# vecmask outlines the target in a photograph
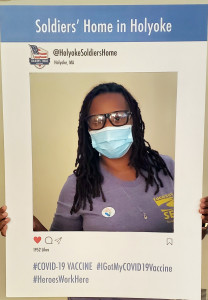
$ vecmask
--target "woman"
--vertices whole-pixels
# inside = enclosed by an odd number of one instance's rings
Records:
[[[83,103],[80,114],[78,133],[79,138],[76,164],[77,168],[68,179],[61,192],[56,213],[50,230],[68,230],[119,231],[142,231],[173,232],[173,162],[168,156],[160,156],[157,151],[151,149],[150,145],[144,140],[144,125],[137,102],[123,86],[113,83],[98,85],[87,95]],[[168,217],[161,211],[165,208],[171,209],[172,215]],[[163,204],[155,200],[163,196]]]
[[[75,172],[68,179],[63,188],[60,195],[55,216],[50,230],[66,231],[71,230],[117,231],[173,232],[173,161],[169,157],[160,155],[157,151],[153,150],[144,138],[144,132],[145,126],[137,102],[124,87],[115,83],[97,85],[85,98],[80,113],[78,132],[79,137]],[[2,235],[6,235],[6,230],[9,220],[5,206],[0,209],[0,228]],[[208,197],[201,200],[200,213],[204,214],[202,217],[204,222],[208,221]],[[34,229],[39,231],[47,229],[34,217]]]

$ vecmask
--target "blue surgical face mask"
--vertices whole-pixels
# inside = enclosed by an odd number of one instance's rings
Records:
[[[89,131],[90,137],[91,135],[92,147],[95,149],[101,154],[107,157],[112,159],[119,158],[125,155],[128,151],[131,146],[133,141],[132,132],[132,125],[123,125],[125,126],[117,127],[112,126],[108,127],[104,127],[103,129]]]

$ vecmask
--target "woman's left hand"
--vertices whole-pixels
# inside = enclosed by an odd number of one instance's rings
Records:
[[[201,219],[202,217],[202,222],[204,223],[208,223],[208,195],[207,197],[201,198],[200,203],[200,207],[199,212],[202,214]]]
[[[208,196],[201,198],[200,203],[200,207],[199,211],[201,215],[202,221],[202,223],[208,223]],[[204,238],[207,232],[207,228],[206,227],[202,227],[202,239]]]

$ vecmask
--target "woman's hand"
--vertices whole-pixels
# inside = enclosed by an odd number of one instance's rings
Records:
[[[8,218],[8,213],[6,212],[7,206],[5,206],[5,205],[1,207],[0,210],[0,228],[1,234],[2,236],[6,236],[7,225],[10,220],[10,218]]]
[[[34,215],[33,218],[33,231],[48,231],[42,224]]]
[[[6,237],[7,225],[10,220],[9,216],[8,218],[8,213],[6,211],[7,207],[5,205],[0,208],[0,227],[1,235]],[[33,231],[48,231],[42,224],[34,215],[33,218]]]
[[[207,197],[201,198],[200,203],[200,207],[199,212],[202,214],[201,219],[202,217],[202,222],[204,223],[208,223],[208,195]]]
[[[200,207],[199,212],[201,213],[202,223],[205,224],[203,223],[208,223],[208,195],[207,197],[201,198],[200,203]],[[206,227],[202,227],[202,239],[204,238],[207,232],[207,228]]]

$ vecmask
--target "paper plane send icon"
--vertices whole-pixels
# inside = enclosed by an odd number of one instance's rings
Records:
[[[55,240],[58,244],[60,244],[60,243],[62,239],[62,237],[59,238]]]

